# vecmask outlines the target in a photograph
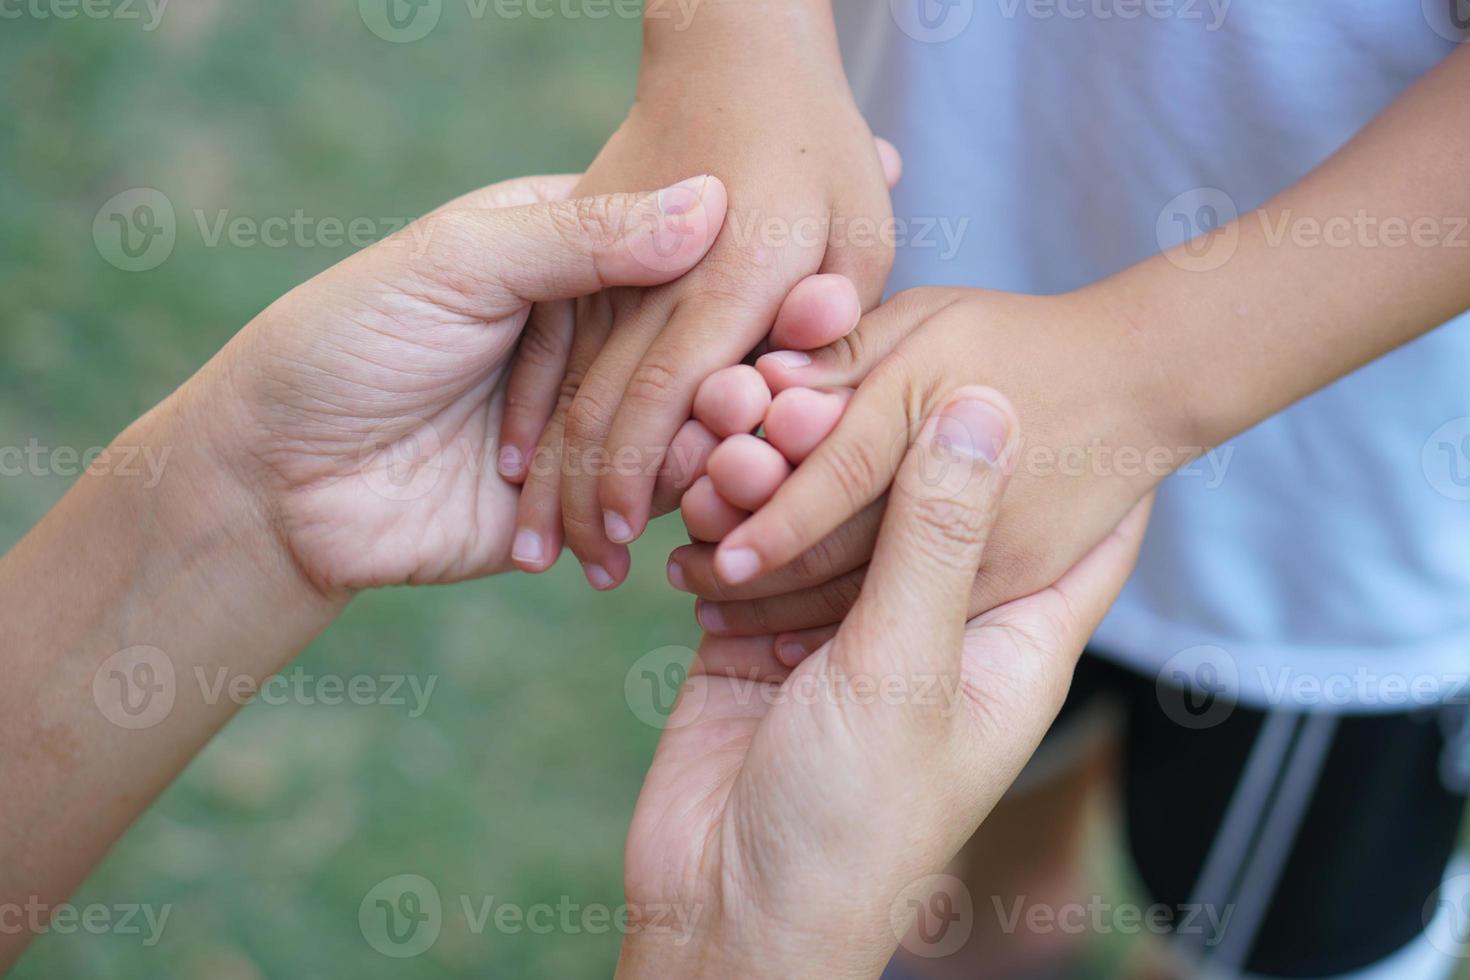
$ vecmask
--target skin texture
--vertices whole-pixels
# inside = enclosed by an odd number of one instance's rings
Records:
[[[578,193],[651,185],[708,159],[731,191],[731,219],[705,262],[682,280],[663,288],[615,290],[536,311],[528,330],[504,425],[504,474],[526,483],[519,526],[540,541],[544,561],[522,563],[526,571],[543,571],[565,541],[599,589],[620,584],[629,566],[626,544],[641,535],[648,522],[654,482],[667,446],[691,411],[695,390],[706,377],[745,358],[768,333],[782,303],[801,280],[818,273],[840,273],[856,284],[862,309],[880,302],[893,251],[883,231],[891,217],[885,162],[893,170],[891,149],[878,147],[848,93],[826,4],[798,0],[790,3],[726,3],[704,6],[686,29],[674,33],[661,20],[649,19],[638,98],[628,117],[590,167]],[[747,43],[752,32],[770,36],[758,52]]]

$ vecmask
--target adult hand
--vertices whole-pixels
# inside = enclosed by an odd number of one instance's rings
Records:
[[[508,361],[533,303],[571,298],[617,286],[652,286],[676,279],[701,259],[721,229],[727,199],[720,180],[701,176],[662,191],[565,200],[577,177],[512,180],[468,195],[322,274],[273,304],[231,343],[192,386],[220,456],[251,491],[296,565],[324,592],[393,584],[451,582],[509,569],[519,491],[496,473],[496,440],[504,407]]]
[[[650,517],[651,492],[668,445],[689,414],[697,386],[715,371],[741,362],[765,336],[782,301],[806,277],[820,273],[843,274],[857,285],[864,310],[880,302],[892,259],[888,178],[897,179],[897,154],[885,144],[877,144],[847,91],[829,15],[800,4],[723,4],[701,10],[688,31],[651,40],[642,71],[637,104],[587,172],[579,193],[646,186],[692,168],[724,178],[732,196],[731,218],[705,262],[680,281],[660,288],[610,291],[574,303],[537,306],[512,380],[510,409],[505,417],[503,474],[525,483],[519,526],[536,546],[520,564],[528,572],[549,568],[565,541],[583,565],[594,588],[613,588],[626,577],[629,561],[626,545],[642,533]],[[730,20],[745,21],[738,34],[725,26]]]
[[[670,717],[634,815],[626,853],[626,888],[630,907],[648,913],[626,941],[620,970],[627,976],[877,976],[900,940],[892,920],[909,885],[944,867],[1014,779],[1061,706],[1078,653],[1131,570],[1146,518],[1145,503],[1051,586],[965,622],[971,586],[985,553],[1015,453],[1017,424],[1007,403],[992,391],[969,386],[941,396],[902,462],[864,590],[834,638],[793,669],[774,658],[770,641],[706,638]]]

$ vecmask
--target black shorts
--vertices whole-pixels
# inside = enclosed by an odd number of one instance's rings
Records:
[[[1153,903],[1173,909],[1209,910],[1188,933],[1177,925],[1169,944],[1185,958],[1226,976],[1241,973],[1284,978],[1331,977],[1364,969],[1421,940],[1443,877],[1456,851],[1466,799],[1470,732],[1465,704],[1456,703],[1399,714],[1349,715],[1256,709],[1214,700],[1213,695],[1163,686],[1089,654],[1079,666],[1069,698],[1047,741],[1065,742],[1067,729],[1105,699],[1122,709],[1121,790],[1127,845],[1139,881]],[[1463,932],[1466,912],[1461,907],[1457,926]]]

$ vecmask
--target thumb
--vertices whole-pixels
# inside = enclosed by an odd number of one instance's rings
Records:
[[[838,634],[837,648],[855,673],[881,675],[891,671],[939,676],[958,675],[972,587],[1005,490],[1017,442],[1018,422],[1007,399],[990,389],[970,385],[953,392],[923,427],[918,438],[910,448],[893,485],[874,555],[858,601]]]
[[[584,296],[612,286],[653,286],[672,281],[694,267],[709,250],[723,225],[727,203],[727,192],[718,177],[698,176],[657,191],[600,195],[505,208],[447,207],[400,233],[416,240],[419,259],[413,267],[437,285],[450,286],[461,300],[470,299],[478,316],[506,315],[528,304]]]

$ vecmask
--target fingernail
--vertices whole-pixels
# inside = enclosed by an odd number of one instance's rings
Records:
[[[611,511],[605,511],[604,517],[605,532],[610,540],[618,544],[626,544],[634,540],[634,534],[629,522],[620,515]]]
[[[511,446],[503,446],[499,455],[499,469],[501,474],[509,477],[518,476],[521,472],[523,465],[523,456],[518,448]]]
[[[582,568],[590,584],[599,591],[611,588],[614,583],[613,576],[601,565],[590,563],[585,563]]]
[[[531,564],[539,564],[543,561],[544,551],[540,535],[528,529],[523,529],[517,532],[513,542],[512,555],[513,559],[519,562]]]
[[[718,607],[703,600],[699,600],[696,604],[696,618],[704,629],[712,633],[720,633],[724,631],[726,626],[724,617]]]
[[[943,410],[935,429],[935,439],[941,449],[954,455],[980,459],[992,464],[998,460],[1009,436],[1009,423],[1005,415],[988,402],[975,399],[965,399],[952,403]]]
[[[785,636],[778,638],[775,644],[775,650],[777,658],[783,665],[794,668],[802,662],[810,653],[802,642],[793,637]]]
[[[812,359],[807,353],[796,351],[778,351],[766,355],[760,360],[768,360],[786,369],[798,369],[808,366],[812,363]]]
[[[741,584],[755,577],[760,569],[760,560],[755,551],[746,547],[719,553],[716,558],[716,566],[721,576],[728,584],[735,585]]]
[[[681,592],[689,592],[685,575],[681,565],[676,561],[671,560],[668,564],[667,569],[667,578],[672,587]]]
[[[665,216],[676,216],[688,213],[700,205],[709,178],[708,175],[693,177],[658,191],[658,204],[661,214]]]

